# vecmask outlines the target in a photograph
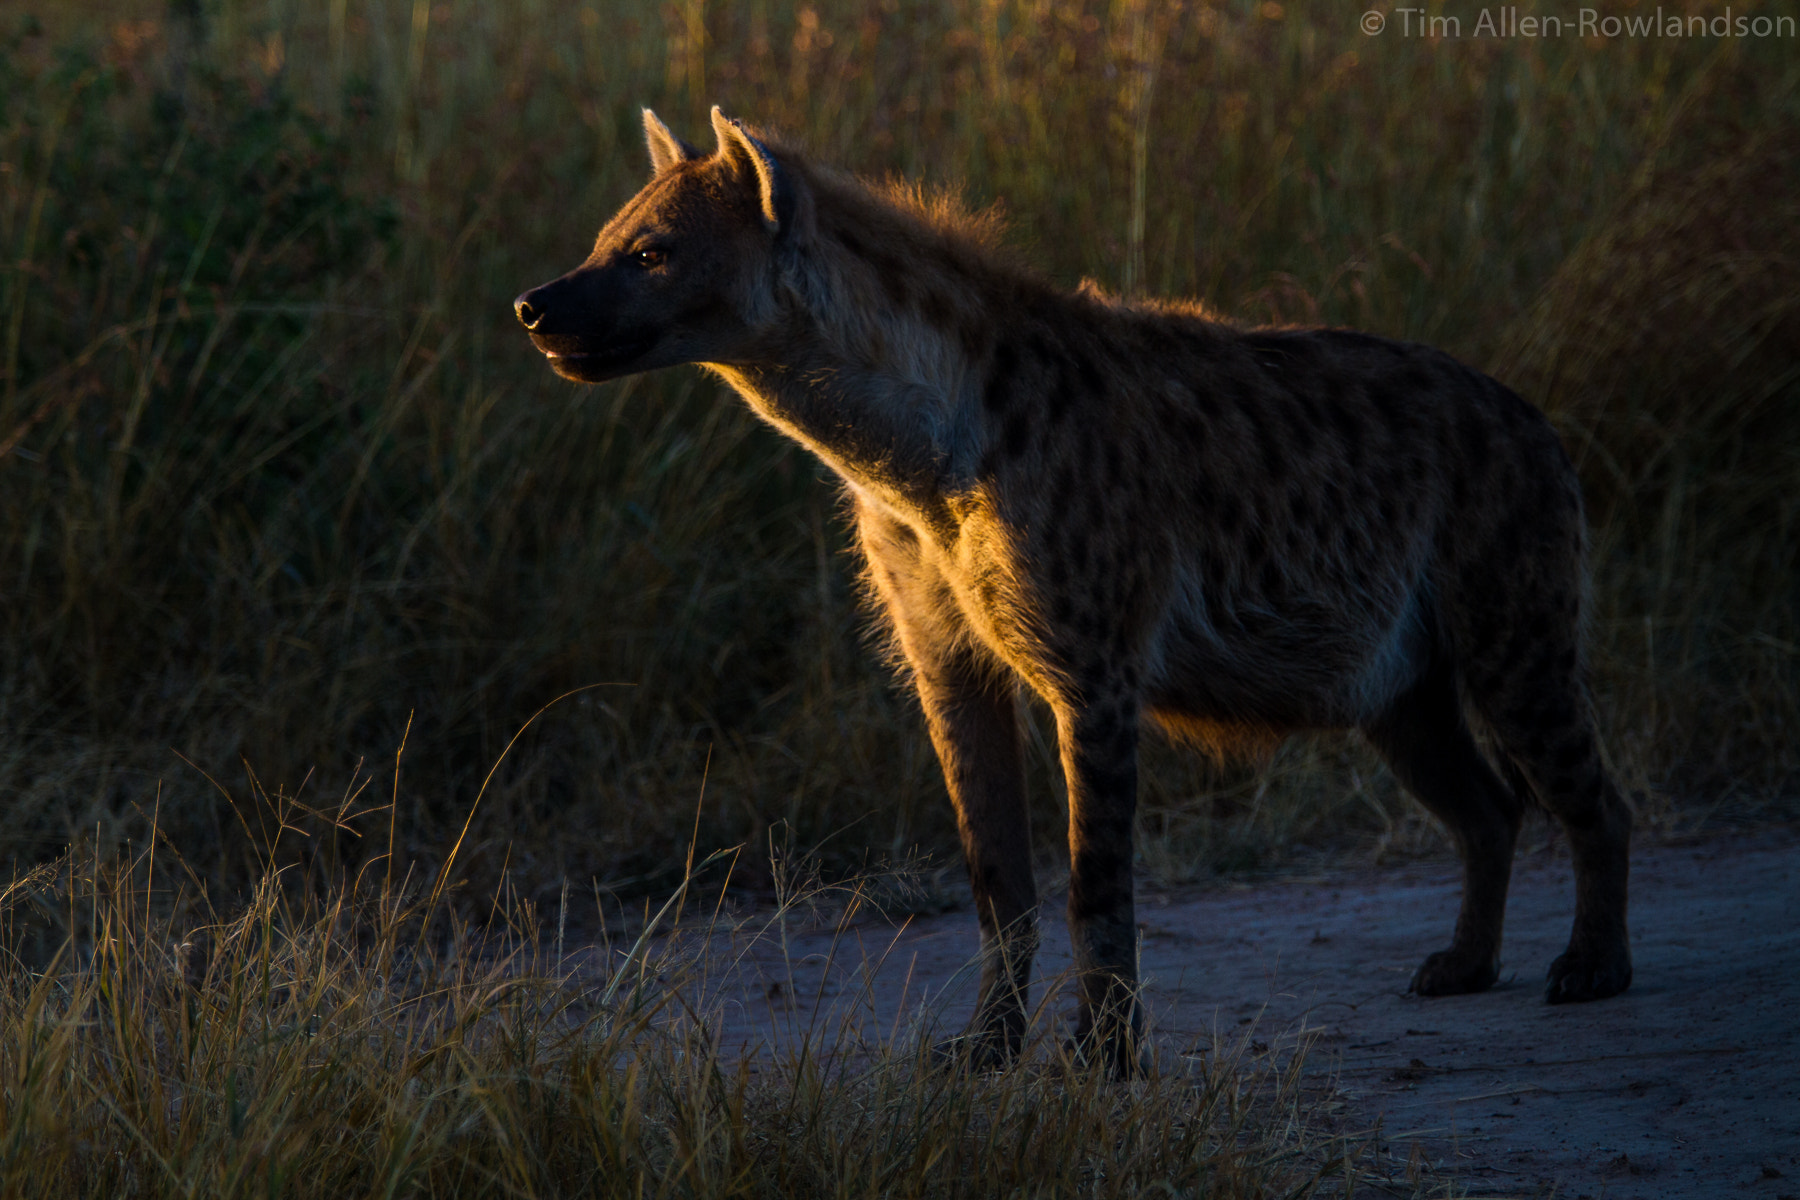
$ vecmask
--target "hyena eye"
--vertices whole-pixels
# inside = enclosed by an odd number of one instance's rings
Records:
[[[631,252],[630,257],[635,264],[641,267],[649,268],[661,265],[667,259],[667,252],[659,248],[643,248]]]

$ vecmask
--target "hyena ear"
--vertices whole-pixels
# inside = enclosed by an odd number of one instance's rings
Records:
[[[747,180],[754,180],[758,191],[763,220],[771,234],[780,234],[792,227],[796,208],[793,188],[785,172],[766,145],[748,133],[741,122],[725,117],[719,106],[714,106],[711,115],[712,123],[718,142],[718,155]]]
[[[648,107],[642,110],[646,140],[654,174],[660,174],[679,163],[698,158],[700,153],[693,147],[674,135]]]

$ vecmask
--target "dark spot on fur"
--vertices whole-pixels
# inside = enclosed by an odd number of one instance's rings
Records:
[[[1217,419],[1219,409],[1216,399],[1212,393],[1199,389],[1185,389],[1188,402],[1203,421],[1211,421]]]
[[[1570,772],[1586,763],[1588,756],[1587,744],[1584,740],[1564,744],[1556,749],[1550,756],[1550,761],[1555,769],[1565,772]]]
[[[983,394],[984,407],[990,412],[997,414],[1005,413],[1011,402],[1014,379],[1018,364],[1017,352],[1009,343],[1001,342],[995,347],[994,360],[989,372]]]
[[[897,309],[907,309],[912,302],[911,287],[911,275],[886,271],[878,271],[878,277],[882,287],[891,305]]]
[[[980,358],[988,343],[988,331],[982,323],[971,321],[963,321],[958,328],[958,337],[965,354],[972,360]]]
[[[1288,431],[1292,444],[1292,457],[1298,460],[1310,458],[1317,443],[1317,434],[1313,423],[1302,416],[1289,427]]]
[[[1172,432],[1181,445],[1186,454],[1195,458],[1204,452],[1207,442],[1207,425],[1194,413],[1186,407],[1176,408],[1170,419]]]
[[[1325,410],[1337,441],[1350,465],[1354,468],[1359,464],[1362,456],[1365,434],[1361,421],[1352,408],[1349,396],[1340,388],[1327,404]]]
[[[1191,348],[1188,342],[1167,326],[1158,324],[1148,329],[1149,351],[1157,356],[1172,360],[1176,360],[1186,356]]]
[[[1290,486],[1287,494],[1290,519],[1298,529],[1311,530],[1316,515],[1312,498],[1308,492],[1299,486]]]
[[[1104,379],[1098,367],[1086,353],[1077,350],[1071,354],[1083,386],[1089,394],[1097,398],[1104,396],[1107,390]]]
[[[1377,387],[1371,390],[1369,397],[1374,414],[1390,436],[1403,428],[1406,423],[1406,407],[1391,388]]]
[[[1049,497],[1048,522],[1052,529],[1060,530],[1065,528],[1071,500],[1077,491],[1076,471],[1072,465],[1065,461],[1057,473],[1056,480]]]
[[[1321,389],[1321,380],[1318,372],[1309,372],[1304,379],[1297,380],[1286,390],[1290,406],[1290,416],[1297,424],[1306,424],[1316,428],[1323,423],[1319,403],[1319,396]]]
[[[1478,646],[1491,647],[1496,640],[1501,619],[1501,615],[1491,607],[1481,605],[1468,614],[1468,626],[1473,639]]]
[[[1217,508],[1217,517],[1221,530],[1226,536],[1236,538],[1244,523],[1244,507],[1242,501],[1235,493],[1228,492],[1219,497]]]
[[[1485,475],[1489,462],[1491,450],[1487,433],[1476,414],[1464,411],[1455,423],[1462,468],[1457,474],[1458,487],[1462,489],[1464,476],[1477,480]]]
[[[864,258],[875,270],[884,276],[898,277],[905,276],[910,277],[911,273],[907,268],[907,264],[893,255],[884,248],[877,246],[870,246],[865,249]]]
[[[920,300],[921,310],[928,323],[940,328],[947,328],[954,325],[956,316],[954,307],[950,300],[938,291],[928,290]]]
[[[1498,561],[1504,563],[1511,563],[1519,557],[1522,547],[1521,523],[1517,514],[1511,514],[1495,533],[1493,544]]]
[[[1016,459],[1023,455],[1028,447],[1030,435],[1030,423],[1024,414],[1016,412],[1006,419],[1003,437],[1003,453],[1008,458]]]
[[[860,257],[867,257],[866,245],[852,227],[845,226],[834,230],[833,235],[851,254]]]
[[[1269,548],[1262,531],[1258,528],[1252,526],[1245,529],[1241,540],[1246,564],[1254,567],[1265,561],[1269,554]]]
[[[1269,482],[1278,482],[1284,478],[1286,469],[1282,446],[1270,427],[1271,415],[1246,408],[1265,476]]]

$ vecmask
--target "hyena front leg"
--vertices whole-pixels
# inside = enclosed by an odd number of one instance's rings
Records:
[[[1026,1022],[1027,991],[1037,942],[1035,879],[1032,872],[1018,723],[1016,685],[1010,676],[986,669],[967,650],[931,661],[914,658],[916,686],[956,812],[981,932],[982,976],[976,1011],[965,1034],[937,1048],[982,1070],[1010,1063],[1021,1049]]]
[[[1060,709],[1057,714],[1061,757],[1068,788],[1071,868],[1067,916],[1080,988],[1076,1049],[1085,1059],[1101,1062],[1115,1077],[1133,1074],[1143,1067],[1142,1018],[1138,994],[1136,925],[1133,886],[1133,832],[1137,790],[1139,711],[1136,699],[1122,690],[1107,695],[1105,688],[1090,688],[1081,706]]]
[[[981,933],[982,978],[976,1011],[965,1033],[935,1048],[940,1055],[982,1070],[1003,1066],[1021,1051],[1025,1029],[1028,985],[1037,943],[1037,896],[1031,861],[1016,677],[985,653],[963,627],[954,600],[940,577],[917,557],[910,533],[872,516],[860,522],[872,577],[906,655],[957,817]]]

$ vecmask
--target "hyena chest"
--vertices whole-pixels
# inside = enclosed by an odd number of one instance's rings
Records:
[[[938,567],[949,601],[954,604],[958,621],[993,653],[1031,679],[1041,656],[1043,621],[1033,597],[1029,566],[1016,551],[1010,532],[994,521],[980,519],[965,521],[955,547],[940,557]]]

